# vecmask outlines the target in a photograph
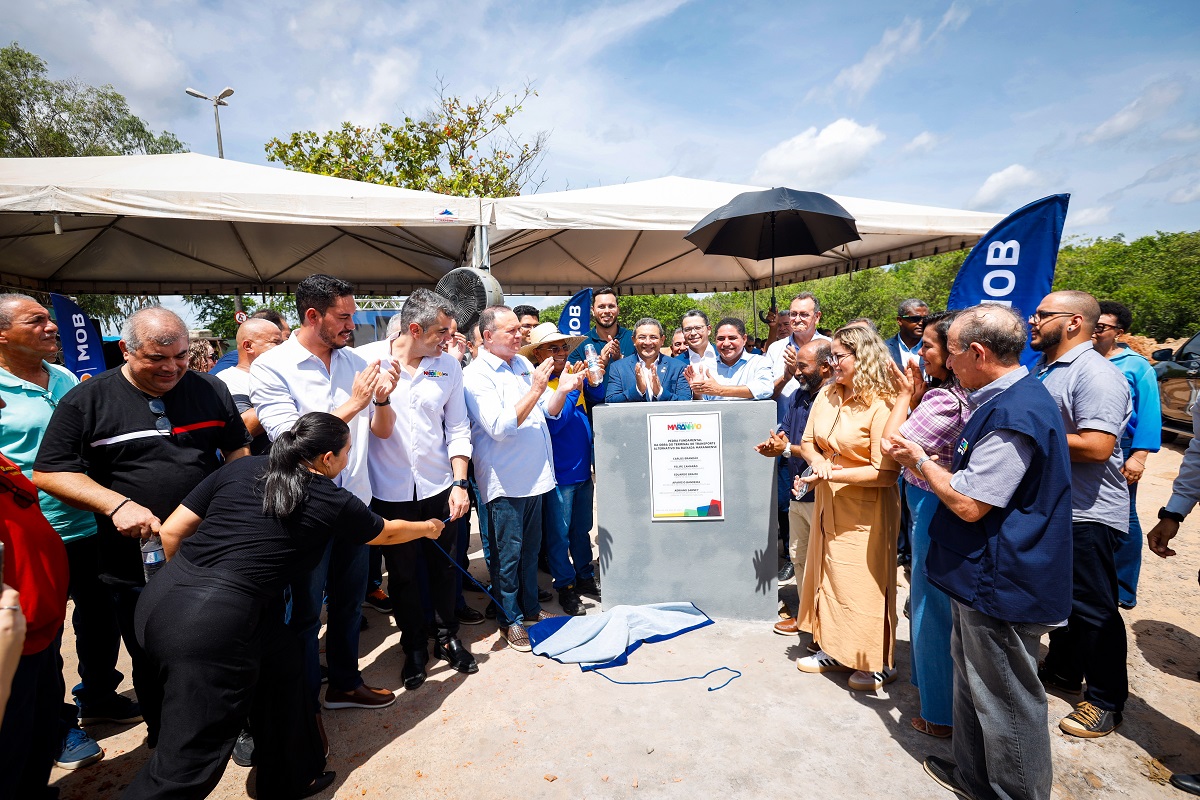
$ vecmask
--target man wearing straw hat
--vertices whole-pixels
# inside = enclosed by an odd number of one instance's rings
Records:
[[[598,586],[592,561],[590,534],[593,522],[594,487],[591,472],[592,431],[580,389],[575,389],[566,395],[562,411],[558,418],[546,420],[552,443],[554,470],[557,486],[543,497],[542,509],[544,542],[554,588],[564,611],[572,617],[587,614],[578,595],[582,592],[598,595]],[[533,363],[542,363],[549,358],[553,363],[546,393],[557,391],[563,375],[584,374],[585,362],[568,363],[568,355],[587,337],[566,335],[558,331],[554,323],[543,323],[533,329],[529,343],[519,352]]]

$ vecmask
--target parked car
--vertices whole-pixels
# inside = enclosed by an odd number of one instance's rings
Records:
[[[1192,409],[1200,395],[1200,332],[1176,350],[1162,349],[1154,352],[1151,357],[1158,362],[1154,366],[1159,386],[1163,423],[1162,439],[1164,443],[1173,441],[1179,437],[1192,438]]]

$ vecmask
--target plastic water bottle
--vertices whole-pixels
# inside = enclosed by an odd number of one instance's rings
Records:
[[[594,386],[598,386],[602,380],[601,371],[598,354],[593,344],[589,342],[584,345],[584,353],[587,366],[588,381]]]
[[[151,535],[149,538],[142,540],[140,545],[145,579],[148,583],[152,577],[165,563],[166,559],[161,540],[158,535]]]

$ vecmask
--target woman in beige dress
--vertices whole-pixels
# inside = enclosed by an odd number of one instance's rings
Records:
[[[850,671],[849,687],[870,692],[895,679],[894,656],[896,617],[897,534],[900,522],[899,465],[880,450],[883,434],[896,394],[889,353],[883,339],[864,326],[849,326],[834,332],[830,360],[835,379],[815,399],[801,443],[801,453],[813,474],[796,479],[812,485],[816,493],[805,575],[800,592],[799,628],[812,634],[821,649],[796,663],[802,672]]]

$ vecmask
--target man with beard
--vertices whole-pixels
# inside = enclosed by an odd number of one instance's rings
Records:
[[[569,359],[572,363],[585,360],[584,347],[590,342],[598,352],[600,368],[605,371],[611,363],[634,351],[633,335],[631,331],[618,325],[619,307],[616,292],[612,287],[605,286],[594,291],[591,310],[594,325],[588,333],[585,340],[570,354]],[[607,380],[606,376],[599,387],[592,387],[589,382],[585,389],[586,400],[590,406],[604,403]]]
[[[829,339],[822,337],[805,342],[795,352],[793,376],[797,386],[789,399],[781,430],[771,432],[766,441],[756,446],[757,452],[767,457],[782,457],[787,469],[788,486],[797,485],[796,480],[808,466],[799,453],[799,446],[812,404],[818,393],[831,377]],[[791,496],[789,507],[789,554],[797,587],[802,586],[812,516],[814,493],[810,490],[800,497]],[[799,631],[795,617],[789,617],[775,624],[774,631],[782,635],[796,635]]]
[[[250,397],[263,427],[273,441],[308,411],[328,412],[348,423],[351,433],[350,461],[334,482],[367,503],[371,502],[371,487],[367,464],[368,443],[371,432],[385,439],[391,432],[396,418],[388,399],[397,381],[396,368],[367,361],[347,347],[354,328],[353,315],[356,309],[351,283],[319,273],[297,283],[295,295],[301,325],[287,340],[260,356],[251,366]],[[324,704],[326,708],[374,708],[389,705],[396,699],[392,692],[365,686],[357,666],[362,603],[368,580],[368,547],[336,537],[306,583],[292,585],[292,624],[297,627],[305,648],[307,682],[313,698],[313,711],[319,713],[315,701],[320,689],[318,637],[322,599],[328,597],[327,661],[330,674]]]
[[[1117,607],[1118,590],[1114,553],[1128,528],[1129,497],[1119,440],[1132,414],[1131,392],[1121,371],[1093,348],[1092,336],[1101,311],[1094,296],[1077,290],[1047,294],[1030,317],[1032,348],[1043,354],[1032,369],[1058,405],[1063,420],[1071,463],[1073,566],[1072,610],[1067,626],[1050,633],[1050,649],[1038,676],[1048,686],[1078,696],[1083,680],[1087,683],[1082,702],[1058,724],[1066,734],[1092,739],[1110,734],[1121,722],[1128,690],[1126,629]]]
[[[654,318],[643,318],[636,323],[634,341],[635,353],[612,364],[608,373],[606,403],[654,401],[692,400],[691,388],[683,374],[685,367],[678,359],[663,357],[661,353],[662,335],[662,325]]]

